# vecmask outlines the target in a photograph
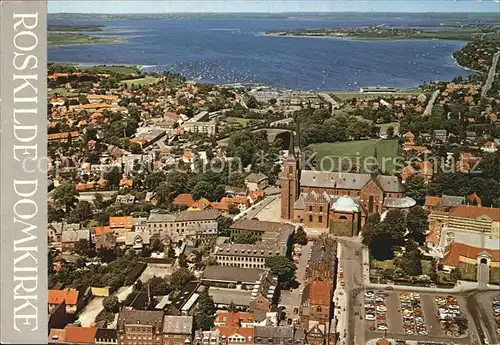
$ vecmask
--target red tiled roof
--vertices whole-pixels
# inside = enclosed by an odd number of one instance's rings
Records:
[[[111,228],[122,228],[131,229],[133,226],[133,217],[131,216],[118,217],[114,217],[110,216],[109,220],[109,224]]]
[[[60,304],[64,302],[68,305],[76,305],[78,300],[78,291],[74,290],[48,290],[48,303],[51,304]]]
[[[178,205],[183,205],[190,206],[195,202],[192,196],[192,194],[184,193],[185,194],[180,194],[173,200],[173,204]]]
[[[227,338],[237,335],[239,335],[248,339],[250,337],[254,338],[255,330],[253,327],[243,327],[221,326],[216,326],[215,328],[219,330],[221,335],[221,336],[225,336]]]
[[[95,337],[97,329],[94,327],[68,327],[68,326],[64,328],[66,332],[65,341],[69,343],[86,344],[95,344]]]
[[[199,200],[194,202],[195,203],[191,204],[191,207],[198,208],[202,210],[206,209],[209,205],[210,207],[210,201],[209,201],[205,198],[203,198]]]
[[[441,200],[441,197],[433,196],[426,196],[425,199],[424,206],[431,207],[435,207],[439,205]]]
[[[500,208],[493,208],[483,207],[468,205],[458,205],[450,211],[450,216],[464,218],[478,218],[482,216],[486,216],[494,221],[500,221]]]
[[[485,252],[492,256],[492,262],[500,262],[500,250],[496,250],[486,249],[466,245],[462,243],[453,242],[446,246],[443,259],[443,265],[453,267],[458,267],[460,263],[460,257],[463,257],[471,259],[476,259],[481,252]]]
[[[224,322],[226,327],[232,327],[230,326],[239,327],[241,322],[248,322],[256,319],[256,313],[241,312],[237,312],[233,313],[226,311],[218,311],[216,317],[215,322],[221,323]]]
[[[314,281],[310,283],[309,290],[309,298],[310,304],[315,305],[329,305],[331,301],[331,290],[332,286],[331,282],[321,281]]]
[[[51,343],[63,343],[65,342],[66,330],[64,329],[58,329],[52,328],[49,335],[48,340]]]
[[[95,236],[101,236],[110,231],[111,230],[110,226],[104,226],[100,227],[96,227],[95,230]]]
[[[70,132],[64,132],[58,133],[48,134],[48,140],[56,140],[67,139],[70,135],[72,139],[78,136],[78,131],[72,131]]]

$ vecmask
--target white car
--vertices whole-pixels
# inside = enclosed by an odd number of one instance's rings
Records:
[[[343,272],[343,269],[341,268],[339,268],[338,272],[341,273]]]
[[[365,319],[368,320],[374,320],[376,319],[375,315],[371,314],[366,314]]]
[[[377,329],[380,330],[387,330],[388,328],[386,325],[382,324],[381,324],[377,326]]]
[[[299,291],[299,295],[301,295],[303,293],[303,289],[300,289]]]

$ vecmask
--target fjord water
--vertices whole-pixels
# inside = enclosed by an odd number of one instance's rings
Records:
[[[305,28],[338,27],[354,27],[375,24],[420,26],[440,23],[436,21],[420,17],[409,22],[407,18],[383,19],[348,19],[332,20],[303,18],[279,19],[253,19],[232,17],[223,19],[200,18],[168,19],[70,20],[49,20],[49,25],[74,25],[97,24],[106,26],[100,35],[125,36],[128,42],[123,44],[67,46],[51,46],[48,50],[49,61],[88,64],[125,64],[142,65],[147,70],[160,72],[164,70],[183,74],[190,79],[218,83],[255,82],[283,88],[302,90],[358,90],[362,86],[382,85],[403,88],[416,87],[425,81],[438,80],[449,80],[457,76],[467,76],[469,72],[456,65],[451,56],[453,52],[461,48],[465,42],[432,40],[426,41],[413,40],[397,41],[361,41],[332,38],[271,37],[262,35],[263,31]]]

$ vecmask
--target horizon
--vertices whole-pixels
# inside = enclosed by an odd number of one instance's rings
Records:
[[[500,13],[500,0],[469,1],[465,0],[426,0],[422,1],[408,0],[362,0],[358,1],[336,0],[314,0],[310,1],[304,0],[254,0],[250,1],[240,0],[216,0],[208,1],[202,0],[186,1],[182,0],[130,1],[106,1],[100,0],[78,1],[64,1],[48,0],[48,14],[119,14],[123,15],[140,14],[233,14],[241,13],[268,14],[305,13],[345,13],[349,12],[356,13],[418,13],[422,14],[429,13]]]

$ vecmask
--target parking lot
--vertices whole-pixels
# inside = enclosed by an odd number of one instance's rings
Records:
[[[457,315],[464,315],[461,308],[466,306],[461,306],[454,296],[439,294],[406,292],[402,291],[380,290],[376,291],[365,291],[364,317],[367,327],[367,331],[380,334],[390,335],[395,338],[399,337],[407,339],[426,341],[450,339],[457,339],[452,336],[452,332],[444,332],[450,329],[449,324],[445,324],[445,319],[447,323]],[[462,338],[459,342],[468,341]]]

